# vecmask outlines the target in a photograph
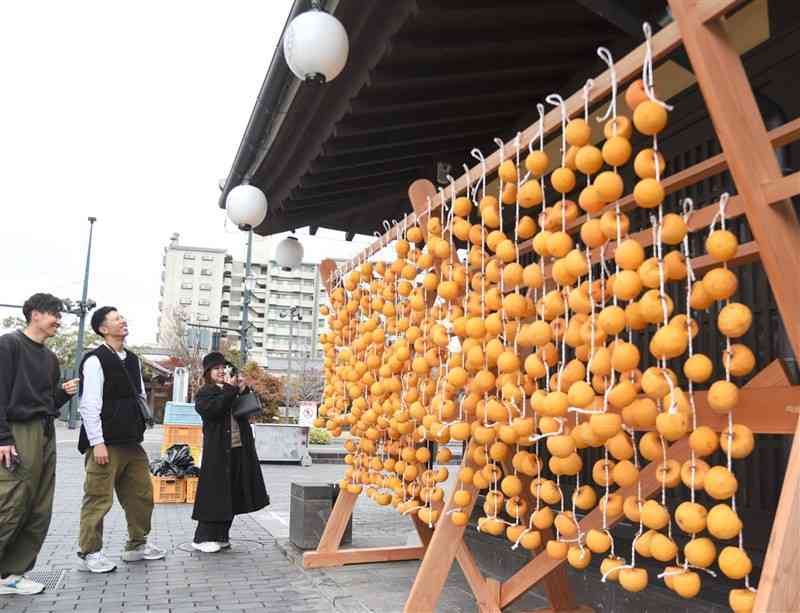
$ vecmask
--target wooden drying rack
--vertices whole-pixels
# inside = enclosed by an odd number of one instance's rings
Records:
[[[741,245],[730,266],[761,260],[795,355],[800,356],[800,229],[790,198],[800,193],[800,171],[783,177],[773,149],[800,139],[800,118],[767,132],[742,63],[726,31],[725,18],[742,0],[668,0],[675,21],[652,37],[653,60],[657,62],[682,43],[687,52],[723,152],[662,180],[667,194],[729,169],[739,194],[731,198],[726,211],[729,217],[745,215],[755,240]],[[529,563],[504,582],[484,577],[463,538],[465,527],[456,526],[446,518],[454,503],[452,489],[434,530],[417,518],[412,517],[423,546],[361,549],[338,549],[357,497],[343,490],[337,500],[317,550],[304,555],[305,568],[372,562],[423,559],[404,609],[408,613],[433,612],[454,560],[458,562],[482,612],[499,612],[541,581],[551,606],[540,611],[578,612],[592,609],[576,604],[563,563],[540,550]],[[758,587],[755,611],[800,611],[800,592],[795,585],[800,572],[800,386],[791,386],[782,364],[776,360],[760,372],[741,391],[735,418],[757,433],[795,435]],[[409,195],[414,211],[407,222],[421,224],[442,205],[442,196],[429,181],[419,180],[410,186]],[[398,237],[401,229],[397,224],[360,255],[339,269],[331,259],[321,263],[320,274],[330,293],[335,273],[344,274]],[[614,65],[620,84],[634,78],[643,66],[644,44]],[[720,431],[728,424],[709,410],[703,392],[696,393],[698,423]],[[594,80],[589,102],[595,103],[610,95],[612,79],[608,70]],[[656,463],[651,463],[639,473],[643,496],[650,496],[661,487],[655,475]],[[689,221],[690,232],[707,228],[718,207],[708,206],[694,213]],[[683,463],[691,454],[686,437],[668,448],[668,457]],[[602,512],[595,508],[580,523],[581,532],[602,526]],[[583,92],[577,92],[565,102],[569,117],[583,111]],[[545,135],[561,127],[558,108],[544,116]],[[706,255],[692,259],[693,270],[700,272],[717,265]],[[525,130],[520,137],[523,148],[538,135],[538,122]],[[487,173],[494,173],[502,162],[499,150],[486,159]],[[464,485],[473,502],[463,511],[470,515],[478,494],[474,485]],[[514,141],[503,145],[503,160],[516,154]],[[652,241],[649,230],[633,236],[646,246]],[[467,189],[466,174],[454,183],[459,194]],[[577,233],[583,218],[570,223],[569,231]],[[621,201],[623,209],[634,207],[631,195]],[[522,254],[531,250],[531,240],[519,245]],[[635,492],[634,486],[619,490],[624,497]],[[466,453],[461,465],[475,467]],[[473,168],[470,176],[480,176],[480,167]],[[614,249],[608,248],[603,256],[612,258]],[[545,543],[553,534],[543,533]]]

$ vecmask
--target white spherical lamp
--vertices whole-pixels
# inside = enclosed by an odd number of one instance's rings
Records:
[[[291,71],[300,79],[306,81],[318,81],[323,83],[333,80],[342,70],[347,62],[349,47],[347,32],[341,22],[333,16],[321,10],[312,10],[298,15],[287,27],[283,42],[284,56]]]
[[[288,236],[277,245],[275,255],[275,259],[279,266],[285,270],[290,270],[300,265],[302,261],[304,252],[303,246],[295,236]]]
[[[265,194],[257,187],[246,183],[235,187],[229,192],[226,198],[226,210],[231,221],[239,227],[254,228],[261,224],[267,214],[267,200]]]

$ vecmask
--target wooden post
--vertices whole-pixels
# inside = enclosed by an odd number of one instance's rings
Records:
[[[331,295],[333,287],[332,286],[332,275],[336,268],[336,263],[331,259],[325,259],[320,262],[319,271],[322,282],[329,296]]]
[[[800,225],[790,200],[784,200],[770,205],[772,191],[764,186],[782,179],[782,174],[740,57],[730,40],[723,19],[705,22],[708,12],[699,2],[687,0],[668,0],[672,13],[679,26],[683,41],[739,194],[744,197],[746,215],[755,239],[760,247],[761,260],[768,277],[795,356],[800,356],[800,286],[794,277],[800,269]]]
[[[796,431],[780,498],[774,520],[766,556],[760,577],[754,611],[800,611],[800,591],[797,586],[797,581],[800,576],[800,420]]]
[[[447,515],[451,509],[455,509],[454,495],[458,488],[456,484],[452,490],[435,529],[413,585],[404,609],[405,613],[414,613],[433,612],[452,565],[463,545],[464,526],[457,526],[450,521]],[[478,490],[471,484],[463,486],[471,495],[471,502],[468,507],[461,509],[469,516],[474,508]],[[461,468],[468,466],[476,469],[467,453],[462,459]],[[469,582],[472,566],[466,558],[467,568],[462,567]]]
[[[669,0],[673,15],[679,25],[687,51],[738,191],[745,198],[745,213],[760,250],[761,260],[768,277],[795,356],[800,356],[800,286],[795,279],[800,267],[800,226],[791,201],[777,199],[786,193],[785,184],[794,182],[794,178],[783,179],[781,170],[770,145],[765,126],[739,55],[733,46],[721,21],[705,22],[697,4],[688,0]],[[800,475],[800,430],[795,438],[764,564],[755,611],[796,611],[800,606],[800,599],[795,582],[800,573],[800,491],[797,486]]]

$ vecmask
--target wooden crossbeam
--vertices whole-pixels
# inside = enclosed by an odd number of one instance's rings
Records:
[[[565,560],[554,560],[543,551],[502,585],[500,607],[507,606],[563,564]],[[789,381],[782,364],[776,360],[754,377],[746,387],[755,389],[766,387],[788,386]],[[661,484],[657,478],[658,462],[651,462],[641,470],[639,480],[643,497],[648,497],[661,488]],[[687,436],[668,447],[667,457],[682,463],[690,457],[691,451]],[[592,511],[579,523],[581,532],[602,527],[602,510],[598,507]],[[626,497],[637,493],[637,484],[624,488],[619,488],[616,493]],[[622,519],[624,515],[607,518],[609,528]],[[735,412],[735,422],[740,423],[738,408]]]
[[[745,425],[758,434],[794,434],[797,423],[800,404],[800,386],[775,386],[764,388],[752,388],[748,386],[739,390],[739,403],[735,411],[735,420],[737,424]],[[713,412],[709,406],[707,399],[708,393],[704,391],[694,392],[698,426],[707,426],[720,433],[727,426],[727,417]],[[638,428],[636,430],[652,430],[652,428]],[[612,412],[616,412],[612,407]]]
[[[764,191],[764,195],[766,202],[770,204],[786,200],[800,194],[800,170],[765,184],[763,187]]]
[[[304,553],[303,560],[303,567],[307,569],[367,563],[414,560],[422,558],[426,550],[425,546],[387,546],[389,547],[367,548],[339,549],[335,551],[327,552],[313,551]]]
[[[785,367],[781,360],[776,359],[758,373],[749,384],[739,390],[739,398],[735,413],[735,423],[747,426],[756,434],[794,434],[800,414],[800,386],[785,385],[788,378]],[[719,433],[727,427],[727,416],[717,414],[708,406],[708,391],[694,391],[697,422],[698,426],[707,426]],[[602,408],[602,399],[598,399],[593,406],[596,410]],[[651,431],[655,428],[646,428],[634,427],[638,431]],[[618,409],[608,406],[609,412],[620,413]],[[767,404],[764,399],[770,399]]]

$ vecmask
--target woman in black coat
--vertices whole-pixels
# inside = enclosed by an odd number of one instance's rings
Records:
[[[237,397],[246,391],[243,384],[239,385],[234,376],[225,373],[225,369],[230,365],[221,353],[214,352],[204,357],[203,363],[205,384],[195,395],[195,407],[203,422],[203,448],[201,469],[193,515],[198,524],[193,543],[195,549],[208,553],[213,553],[229,547],[229,532],[234,515],[254,512],[268,505],[269,501],[255,449],[252,431],[247,418],[239,419],[232,418],[231,411]]]

